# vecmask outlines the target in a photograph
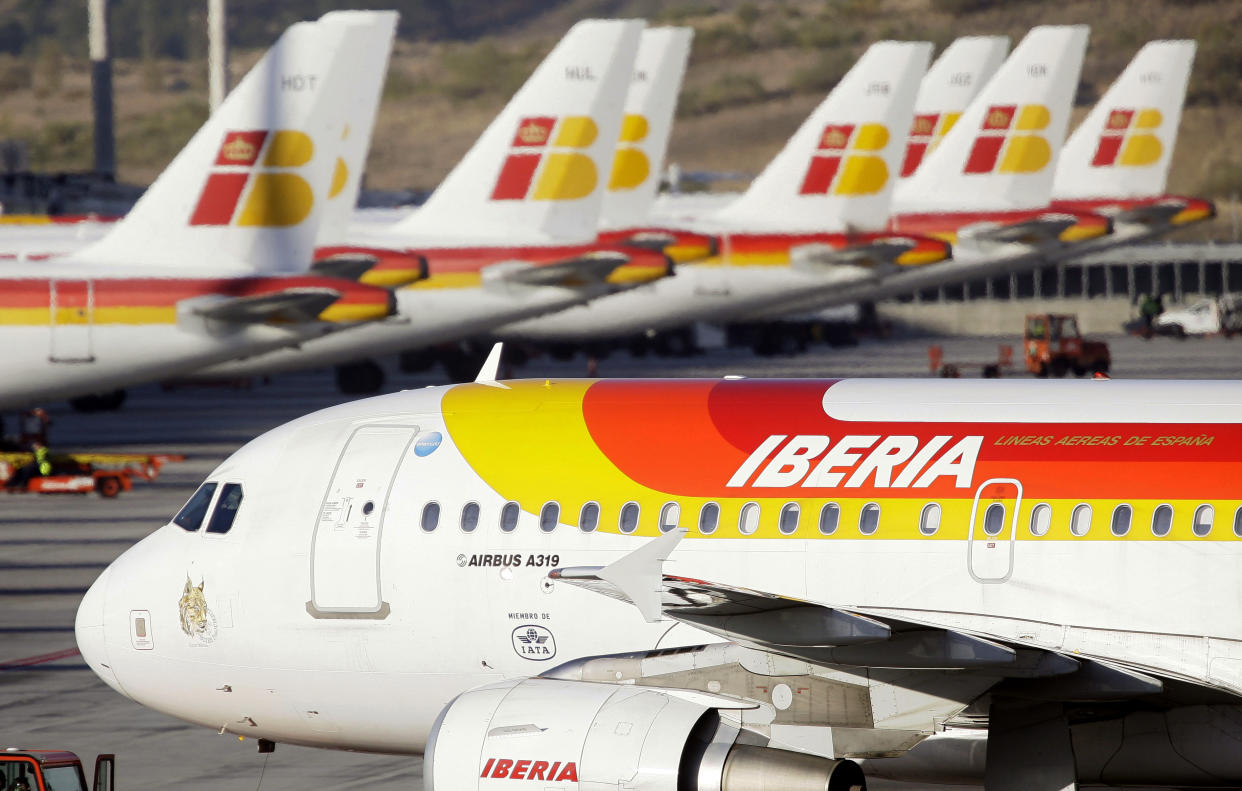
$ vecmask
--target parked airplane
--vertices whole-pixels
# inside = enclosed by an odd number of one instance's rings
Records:
[[[392,297],[386,290],[336,279],[301,275],[309,264],[345,121],[337,109],[357,83],[379,79],[367,54],[391,47],[396,13],[341,12],[291,27],[229,96],[126,217],[98,241],[64,258],[38,264],[10,263],[0,268],[0,335],[7,350],[0,365],[0,408],[18,407],[43,400],[100,393],[235,357],[299,343],[344,326],[388,316]],[[103,401],[116,402],[123,394],[110,393]]]
[[[421,209],[395,224],[379,228],[355,225],[350,237],[370,245],[410,247],[427,258],[430,278],[397,291],[398,318],[337,337],[325,338],[288,350],[212,367],[195,375],[208,377],[264,374],[337,364],[337,383],[348,392],[370,392],[382,385],[382,370],[366,357],[455,341],[486,332],[503,323],[566,308],[667,275],[672,270],[659,242],[657,249],[633,244],[641,239],[599,241],[596,229],[608,174],[622,125],[622,105],[614,100],[627,89],[643,23],[638,21],[585,21],[574,26]],[[709,241],[700,234],[698,244],[706,251]]]
[[[945,259],[949,245],[933,239],[867,230],[883,227],[902,150],[901,139],[889,131],[908,128],[918,81],[927,67],[929,43],[881,42],[873,44],[742,196],[713,216],[682,226],[713,233],[720,238],[718,255],[678,269],[678,276],[558,313],[504,326],[496,331],[501,337],[557,342],[605,339],[679,326],[698,320],[715,320],[780,305],[796,295],[828,290],[840,282],[875,278],[883,270]]]
[[[1053,207],[1100,212],[1112,218],[1117,239],[1135,241],[1216,216],[1211,201],[1164,193],[1196,47],[1194,40],[1150,41],[1139,52],[1071,136],[1058,162],[1053,189]],[[1101,239],[1092,246],[1109,246],[1114,240]]]
[[[175,517],[118,558],[93,584],[77,611],[76,636],[85,661],[112,688],[146,706],[217,731],[290,744],[422,755],[427,788],[496,789],[533,782],[560,789],[863,789],[862,767],[898,781],[985,784],[991,791],[1053,791],[1087,785],[1214,789],[1242,785],[1242,573],[1242,496],[1232,472],[1242,460],[1242,387],[1235,382],[694,381],[494,381],[495,358],[479,383],[409,391],[324,409],[265,434],[222,463]],[[934,748],[964,728],[987,733],[959,750]]]

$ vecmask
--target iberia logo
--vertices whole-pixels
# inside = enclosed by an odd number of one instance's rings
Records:
[[[901,177],[905,178],[913,174],[930,151],[934,150],[944,136],[953,126],[960,116],[960,112],[917,114],[912,124],[902,168]]]
[[[1146,166],[1158,162],[1163,152],[1163,147],[1158,137],[1153,133],[1162,123],[1162,114],[1155,107],[1138,110],[1119,108],[1110,112],[1091,164],[1093,167],[1124,166]]]
[[[980,132],[970,152],[963,172],[967,174],[1004,173],[1033,173],[1041,171],[1052,159],[1051,145],[1041,133],[1049,125],[1051,118],[1049,109],[1042,105],[1006,105],[990,107],[984,118]]]
[[[590,146],[598,136],[598,128],[591,118],[583,116],[556,117],[542,116],[521,119],[511,145],[512,150],[503,165],[491,196],[491,200],[569,200],[582,198],[591,194],[599,181],[593,159],[580,151]]]
[[[226,226],[232,224],[240,226],[285,227],[299,224],[309,215],[314,199],[310,184],[298,174],[288,170],[304,166],[313,156],[314,146],[310,137],[302,132],[290,130],[231,131],[227,133],[190,220],[191,226]]]
[[[800,195],[867,195],[879,192],[887,182],[889,173],[885,161],[873,152],[880,152],[890,140],[887,128],[879,124],[828,124],[822,133],[799,190]]]
[[[619,138],[619,145],[614,158],[608,189],[613,191],[634,189],[645,182],[651,171],[649,159],[637,145],[646,139],[649,132],[649,123],[644,116],[631,114],[624,117]]]

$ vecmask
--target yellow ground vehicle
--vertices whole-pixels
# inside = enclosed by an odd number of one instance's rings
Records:
[[[1105,342],[1082,339],[1075,314],[1031,314],[1026,317],[1023,345],[1025,363],[1027,371],[1041,377],[1052,376],[1063,377],[1071,371],[1077,376],[1093,373],[1107,374],[1111,366],[1111,354]]]

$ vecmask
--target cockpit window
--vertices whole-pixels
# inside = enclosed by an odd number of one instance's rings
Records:
[[[217,486],[215,482],[203,483],[172,520],[176,524],[188,532],[195,532],[200,528]]]
[[[206,529],[207,533],[223,534],[228,532],[231,528],[243,498],[242,486],[238,483],[227,483],[223,486],[219,499]]]

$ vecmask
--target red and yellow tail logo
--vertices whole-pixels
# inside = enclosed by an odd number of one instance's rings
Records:
[[[1162,115],[1158,109],[1148,108],[1139,110],[1119,108],[1111,111],[1100,137],[1091,165],[1095,167],[1124,166],[1145,166],[1153,164],[1159,160],[1163,152],[1162,142],[1153,132],[1162,124]]]
[[[300,224],[309,214],[315,200],[310,184],[298,174],[287,170],[302,167],[311,160],[315,149],[311,138],[303,132],[289,130],[232,131],[227,133],[190,220],[190,226],[228,226],[286,227]]]
[[[651,170],[649,159],[637,145],[647,138],[649,131],[649,124],[646,118],[640,115],[626,115],[623,120],[619,139],[620,143],[615,155],[608,187],[610,191],[628,190],[633,189],[644,183],[650,174]]]
[[[902,178],[910,176],[915,172],[925,157],[954,125],[960,116],[961,112],[947,112],[943,113],[920,114],[915,116],[909,136],[901,173]]]
[[[810,162],[799,191],[801,195],[868,195],[881,191],[888,179],[888,169],[883,159],[876,154],[858,152],[879,152],[887,145],[889,138],[888,130],[881,124],[828,124],[820,136],[817,149]]]
[[[582,198],[591,194],[598,182],[595,164],[589,156],[574,150],[588,148],[598,136],[598,129],[591,117],[571,116],[559,119],[545,116],[524,118],[520,121],[511,146],[513,150],[505,161],[491,196],[491,200],[569,200]]]
[[[980,133],[971,150],[963,172],[967,174],[1006,173],[1035,173],[1047,166],[1052,158],[1051,146],[1041,132],[1046,129],[1051,120],[1050,111],[1043,105],[1006,106],[991,106],[984,118]]]

